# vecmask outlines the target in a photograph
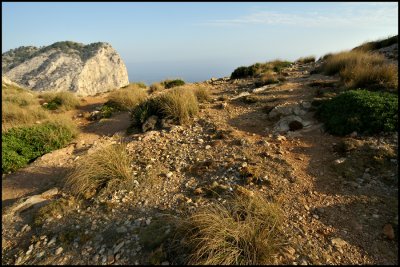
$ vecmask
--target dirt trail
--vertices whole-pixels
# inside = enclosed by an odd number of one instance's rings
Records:
[[[389,240],[382,232],[383,227],[389,223],[396,226],[397,216],[398,187],[381,182],[384,173],[372,174],[373,166],[364,167],[364,162],[357,162],[366,171],[353,181],[345,178],[332,167],[335,161],[342,157],[334,149],[334,145],[345,139],[325,133],[320,123],[310,115],[312,126],[282,136],[272,133],[275,122],[268,117],[267,107],[273,107],[288,102],[311,101],[315,98],[318,88],[308,86],[313,81],[335,81],[336,78],[319,75],[309,75],[313,65],[295,65],[288,73],[287,81],[270,87],[266,90],[250,93],[258,99],[256,103],[245,103],[240,98],[235,99],[240,93],[252,91],[252,82],[234,81],[208,84],[215,100],[201,105],[200,113],[193,126],[178,127],[173,131],[155,131],[133,137],[128,146],[136,153],[142,152],[143,161],[156,162],[158,155],[160,163],[171,167],[176,175],[175,183],[180,192],[163,190],[141,202],[137,205],[151,214],[147,201],[168,196],[172,199],[185,196],[184,203],[201,203],[198,196],[194,196],[187,184],[196,180],[183,171],[178,171],[177,163],[183,162],[188,166],[210,159],[216,162],[216,171],[209,170],[201,175],[199,182],[205,184],[219,175],[217,170],[224,170],[223,178],[231,178],[234,174],[225,175],[226,169],[231,170],[244,163],[259,167],[261,172],[271,178],[271,186],[245,185],[252,190],[262,190],[266,196],[281,204],[286,217],[285,223],[290,246],[287,252],[278,254],[277,263],[286,264],[397,264],[397,237]],[[81,134],[74,142],[65,148],[49,153],[29,166],[3,178],[3,207],[24,196],[40,193],[53,186],[60,186],[60,179],[79,155],[104,136],[110,136],[116,133],[124,134],[130,123],[128,112],[113,115],[110,119],[92,122],[76,116],[81,113],[85,116],[98,105],[105,102],[105,97],[87,97],[81,109],[69,112],[81,129]],[[68,251],[72,263],[98,263],[98,259],[91,261],[86,258],[79,261],[80,249]],[[217,132],[226,133],[226,137],[215,141],[213,136]],[[160,201],[170,208],[177,203],[164,199]],[[380,144],[384,137],[370,137],[374,142]],[[104,213],[95,213],[90,216],[97,216],[98,221],[103,220]],[[131,264],[130,254],[120,262]],[[178,153],[188,151],[186,158]],[[370,140],[363,137],[356,137],[360,141]],[[396,173],[389,173],[389,177],[398,177]],[[126,218],[124,214],[113,221]],[[93,251],[102,249],[93,245]],[[211,149],[205,150],[206,142]],[[191,156],[200,158],[192,161]],[[169,181],[163,175],[163,181]],[[393,171],[394,164],[388,171]]]

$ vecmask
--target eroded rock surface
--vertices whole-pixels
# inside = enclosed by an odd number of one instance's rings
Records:
[[[14,49],[2,54],[2,74],[11,80],[25,87],[38,91],[70,91],[82,96],[92,95],[128,85],[129,81],[126,67],[120,56],[110,44],[102,42],[94,43],[87,45],[71,42],[58,42],[49,46],[40,48],[32,47],[22,47]]]

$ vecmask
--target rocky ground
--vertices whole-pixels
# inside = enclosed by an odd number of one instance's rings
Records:
[[[315,109],[310,103],[338,79],[309,72],[314,68],[313,63],[305,65],[296,64],[287,70],[288,75],[282,83],[255,88],[252,80],[213,79],[203,83],[212,91],[212,101],[200,104],[200,113],[190,124],[157,129],[144,133],[137,131],[131,134],[125,134],[130,123],[128,113],[119,113],[108,119],[90,122],[84,118],[99,105],[105,102],[105,97],[90,97],[82,108],[71,113],[83,131],[78,139],[67,147],[43,156],[28,167],[3,177],[2,196],[3,217],[2,232],[2,264],[161,264],[166,265],[179,263],[179,259],[168,257],[168,249],[162,245],[171,231],[170,216],[177,217],[214,201],[223,202],[232,191],[247,193],[260,190],[269,200],[280,203],[285,215],[285,240],[287,244],[275,258],[275,264],[398,264],[398,185],[397,134],[368,137],[355,133],[346,137],[337,137],[324,132],[323,125],[314,118]],[[63,179],[70,166],[106,143],[125,142],[132,159],[135,177],[131,188],[113,193],[113,198],[97,198],[91,201],[75,201],[63,188]],[[50,216],[38,217],[38,208],[49,203],[63,203],[62,208]]]

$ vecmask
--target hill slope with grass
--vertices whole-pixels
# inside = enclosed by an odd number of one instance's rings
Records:
[[[19,116],[4,117],[7,148],[22,156],[28,154],[23,148],[37,147],[47,149],[42,143],[53,144],[56,138],[63,147],[42,155],[37,154],[22,166],[3,176],[2,191],[3,220],[2,245],[2,264],[114,264],[127,265],[266,264],[293,265],[398,264],[398,84],[395,57],[390,58],[378,51],[394,44],[382,41],[389,46],[369,51],[351,50],[329,55],[316,61],[314,56],[303,57],[293,62],[277,60],[233,68],[231,77],[215,78],[199,83],[187,83],[182,80],[166,80],[147,86],[139,82],[100,95],[74,98],[63,93],[43,94],[14,87],[3,88],[3,104],[14,105],[5,114],[25,108],[34,111],[26,120],[18,120]],[[47,125],[48,118],[61,115],[69,117],[81,133],[68,142],[62,129],[51,135],[46,135],[55,128]]]

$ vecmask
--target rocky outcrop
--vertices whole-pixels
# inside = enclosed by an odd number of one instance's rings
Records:
[[[32,47],[22,47],[8,51],[2,55],[2,74],[22,86],[38,91],[70,91],[82,96],[92,95],[128,85],[129,81],[126,66],[116,51],[112,48],[110,44],[101,42],[87,45],[71,42],[59,42],[49,46],[40,48]]]

